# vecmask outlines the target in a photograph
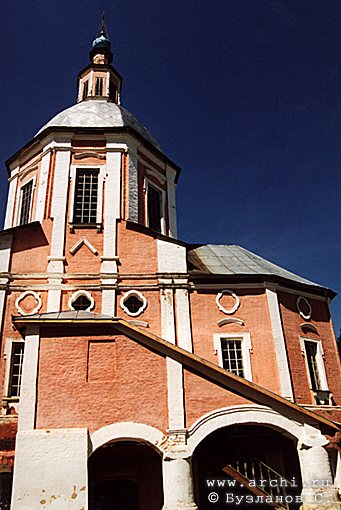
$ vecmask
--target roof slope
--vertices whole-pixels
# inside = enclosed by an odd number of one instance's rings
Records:
[[[133,129],[162,153],[161,147],[144,125],[140,122],[127,110],[121,106],[106,100],[92,99],[83,101],[64,110],[56,115],[39,130],[35,136],[37,136],[45,130],[52,127],[79,128],[101,128],[124,127],[129,127]]]
[[[325,288],[320,285],[299,276],[251,252],[240,246],[234,245],[217,245],[209,244],[196,247],[188,251],[188,258],[191,263],[197,267],[200,273],[220,275],[251,275],[276,276],[299,283],[320,288]]]

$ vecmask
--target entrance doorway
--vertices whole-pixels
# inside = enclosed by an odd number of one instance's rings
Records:
[[[89,510],[161,510],[163,505],[162,470],[161,457],[152,447],[144,443],[129,441],[122,441],[107,444],[98,449],[90,456],[88,466],[89,492]]]

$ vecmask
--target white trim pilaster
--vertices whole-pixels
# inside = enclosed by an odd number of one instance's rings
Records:
[[[267,286],[266,290],[266,294],[272,329],[273,336],[275,347],[275,352],[277,361],[279,377],[281,389],[281,395],[289,400],[293,401],[293,391],[290,374],[289,364],[286,349],[284,334],[282,326],[279,306],[277,294],[276,290],[274,288]]]
[[[128,193],[128,201],[127,220],[137,223],[138,221],[138,167],[137,150],[136,146],[129,145],[128,156]]]
[[[20,402],[20,410],[18,422],[18,431],[29,430],[33,430],[35,426],[36,410],[37,381],[38,371],[39,343],[40,345],[39,330],[39,326],[35,325],[28,326],[25,338],[25,348],[22,375]]]
[[[176,171],[168,166],[166,170],[167,180],[167,184],[168,206],[169,232],[170,237],[177,238],[177,227],[176,204],[176,183],[175,185]]]
[[[176,316],[177,332],[178,346],[190,352],[193,352],[192,336],[190,314],[189,298],[188,289],[184,288],[180,288],[175,290],[176,298]]]
[[[41,160],[40,169],[39,180],[39,184],[37,192],[37,202],[35,216],[36,221],[42,222],[44,218],[45,205],[47,196],[47,188],[49,169],[50,166],[51,152],[49,151],[44,154]]]
[[[7,202],[6,213],[4,223],[4,229],[12,228],[13,224],[13,217],[15,205],[16,191],[17,185],[17,181],[16,177],[19,172],[19,166],[18,166],[12,170],[11,175],[9,182],[8,198]]]

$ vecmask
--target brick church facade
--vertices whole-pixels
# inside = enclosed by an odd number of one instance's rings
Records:
[[[8,160],[9,191],[4,229],[0,234],[0,298],[1,332],[0,384],[2,395],[2,413],[0,417],[0,509],[25,510],[153,510],[245,508],[256,502],[260,508],[340,508],[338,492],[341,483],[340,448],[341,398],[341,368],[328,305],[336,293],[285,270],[236,245],[190,245],[177,239],[175,194],[180,168],[169,158],[146,128],[120,104],[121,76],[113,66],[111,49],[104,25],[90,52],[90,64],[80,72],[77,104],[56,115],[28,143]],[[217,480],[229,480],[234,488],[216,487]]]

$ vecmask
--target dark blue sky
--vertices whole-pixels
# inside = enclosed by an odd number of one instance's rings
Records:
[[[0,160],[4,161],[32,137],[43,124],[58,112],[75,103],[77,74],[87,63],[91,41],[99,30],[101,11],[106,10],[107,26],[115,55],[114,64],[123,76],[122,104],[147,126],[171,158],[183,168],[178,188],[178,212],[179,238],[190,242],[238,244],[300,275],[341,292],[341,217],[340,213],[341,123],[341,0],[157,0],[48,0],[2,0],[1,32],[1,131]],[[0,219],[3,215],[7,188],[5,168],[3,164],[0,185]],[[332,303],[335,329],[341,328],[341,296]]]

